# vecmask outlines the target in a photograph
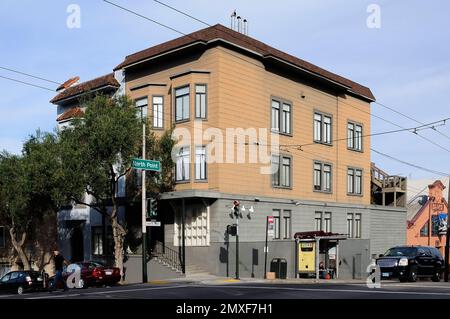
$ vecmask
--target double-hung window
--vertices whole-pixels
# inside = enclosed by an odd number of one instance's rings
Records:
[[[329,164],[324,163],[320,162],[314,162],[314,173],[313,171],[314,179],[314,190],[316,191],[331,192],[332,188],[331,184],[332,182],[332,166]]]
[[[272,155],[272,185],[275,187],[283,187],[290,188],[292,185],[291,177],[292,175],[292,161],[291,157],[287,156],[279,155]]]
[[[354,214],[352,213],[348,213],[347,216],[347,233],[350,239],[351,238],[361,238],[362,232],[361,218],[361,214],[359,213]]]
[[[332,144],[332,117],[318,112],[314,112],[314,119],[313,123],[314,129],[314,142],[319,143],[328,144]]]
[[[190,148],[188,147],[181,147],[178,152],[176,156],[176,181],[178,182],[189,181],[190,179]]]
[[[318,211],[316,212],[315,213],[315,230],[318,231],[331,232],[332,226],[332,213],[330,212],[324,212]]]
[[[198,119],[206,119],[207,117],[207,85],[203,84],[199,84],[195,86],[195,117]]]
[[[182,121],[189,120],[190,97],[190,90],[189,86],[185,86],[185,87],[175,89],[175,121],[177,122]]]
[[[292,107],[291,103],[284,101],[276,99],[272,99],[271,104],[271,127],[272,131],[283,134],[292,134]]]
[[[280,239],[281,230],[280,215],[281,210],[275,209],[277,210],[273,210],[274,228],[274,239]]]
[[[142,98],[140,98],[136,100],[135,101],[135,105],[139,110],[142,121],[143,120],[147,118],[148,108],[148,98],[146,97]]]
[[[348,180],[347,185],[348,183],[348,191],[347,189],[348,194],[355,195],[362,195],[362,189],[363,185],[362,184],[362,171],[361,169],[353,168],[348,168],[347,178]]]
[[[347,145],[348,149],[356,151],[362,151],[362,147],[363,129],[362,125],[357,124],[352,122],[348,122],[347,135],[347,141],[348,139]]]
[[[161,129],[164,127],[163,124],[163,97],[161,96],[153,96],[152,102],[153,104],[153,108],[152,106],[153,112],[153,128]]]
[[[206,152],[206,147],[204,146],[198,146],[196,147],[195,160],[195,179],[198,180],[206,180],[207,178],[207,173]]]
[[[290,239],[291,235],[291,211],[289,210],[284,210],[283,213],[283,221],[284,221],[283,225],[283,229],[284,239]]]

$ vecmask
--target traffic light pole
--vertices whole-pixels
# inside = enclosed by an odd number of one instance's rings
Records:
[[[239,213],[236,217],[236,268],[235,279],[237,280],[241,279],[239,277]]]
[[[147,202],[146,197],[146,171],[142,169],[142,229],[142,283],[148,283],[147,272],[147,242],[146,244],[147,238],[146,215],[146,206]],[[143,125],[142,150],[142,159],[145,160],[146,156],[146,125],[145,121],[142,115]]]

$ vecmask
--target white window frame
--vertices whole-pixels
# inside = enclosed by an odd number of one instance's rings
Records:
[[[191,160],[190,147],[188,146],[182,146],[184,147],[180,147],[178,151],[176,156],[175,171],[175,181],[179,183],[186,182],[190,181],[190,164]],[[181,175],[178,174],[180,173]]]
[[[274,209],[272,213],[272,214],[274,221],[274,236],[273,238],[277,240],[281,239],[281,210],[279,209]]]
[[[326,163],[318,161],[313,161],[313,190],[316,192],[332,193],[333,187],[332,188],[333,178],[332,176],[333,172],[333,167],[331,163]]]
[[[190,119],[190,85],[186,85],[174,89],[174,105],[175,109],[174,112],[175,118],[175,122],[180,122],[189,121]],[[187,89],[187,92],[182,93],[178,94],[180,92]],[[181,114],[178,114],[180,110]],[[181,103],[181,105],[178,104]]]
[[[195,180],[198,181],[206,181],[207,179],[207,157],[206,146],[196,146],[195,151]]]
[[[152,112],[153,118],[152,125],[154,129],[163,129],[164,127],[164,97],[160,95],[156,95],[152,96]]]
[[[333,120],[332,115],[323,113],[319,111],[315,111],[313,118],[313,142],[328,145],[332,145],[332,134]]]
[[[347,126],[347,147],[349,150],[361,152],[363,151],[363,129],[364,131],[363,125],[352,121],[348,121]]]
[[[135,107],[139,109],[141,113],[140,112],[141,118],[142,120],[147,118],[148,116],[148,97],[142,97],[135,100]]]
[[[207,119],[207,104],[208,104],[207,100],[208,94],[207,95],[208,88],[207,84],[196,84],[195,87],[195,118],[198,119]],[[204,91],[201,90],[201,88],[204,88]]]
[[[292,103],[286,100],[274,97],[271,97],[271,128],[272,132],[291,136],[293,131],[292,118],[292,109],[293,111]]]
[[[293,174],[292,169],[293,165],[292,161],[292,157],[287,155],[272,155],[272,171],[273,173],[271,178],[272,182],[272,187],[279,188],[283,188],[292,189],[292,178]],[[285,165],[286,161],[288,161],[289,165]]]

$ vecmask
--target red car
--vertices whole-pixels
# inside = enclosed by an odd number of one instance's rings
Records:
[[[86,288],[92,286],[111,286],[117,284],[121,278],[120,273],[120,269],[116,267],[107,267],[101,263],[90,261],[85,262],[79,262],[74,264],[81,268],[81,277],[78,283],[76,283],[76,288]],[[63,274],[63,279],[67,280],[71,273],[65,271]],[[51,285],[55,277],[49,278],[49,285]],[[59,283],[57,288],[62,288],[61,282]]]

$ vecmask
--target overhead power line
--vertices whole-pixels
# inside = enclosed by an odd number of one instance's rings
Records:
[[[440,176],[449,176],[450,174],[450,173],[446,173],[438,171],[431,169],[426,168],[418,165],[407,162],[403,160],[399,159],[387,154],[383,153],[372,148],[370,149],[375,153],[390,159],[401,163],[415,168],[420,170],[434,174]]]
[[[7,77],[3,76],[0,75],[0,78],[6,79],[7,80],[12,81],[26,85],[50,91],[55,92],[55,91],[56,90],[52,89],[38,85],[23,81]]]
[[[402,116],[406,118],[419,124],[424,124],[423,122],[416,120],[416,119],[393,108],[377,101],[374,102],[374,103],[393,112]],[[435,128],[433,128],[437,133],[443,136],[448,139],[450,139],[450,137],[444,133],[440,131]]]
[[[6,70],[12,72],[23,75],[37,79],[51,83],[59,85],[61,85],[61,83],[41,77],[37,76],[27,73],[13,69],[0,66],[0,69]]]

